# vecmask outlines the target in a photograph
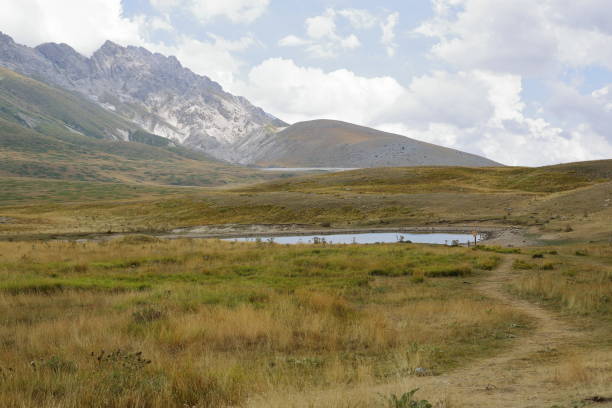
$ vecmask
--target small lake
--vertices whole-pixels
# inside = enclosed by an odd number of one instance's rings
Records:
[[[469,234],[447,233],[403,233],[386,232],[382,233],[365,233],[318,235],[276,236],[247,237],[223,239],[227,241],[244,242],[273,242],[279,244],[312,244],[316,243],[341,244],[366,244],[406,242],[431,244],[452,245],[454,240],[461,244],[474,241],[473,235]],[[478,240],[482,239],[479,235]]]
[[[279,172],[340,172],[344,171],[357,170],[357,168],[261,168],[259,169],[264,171]]]

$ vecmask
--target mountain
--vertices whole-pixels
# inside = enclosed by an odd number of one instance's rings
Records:
[[[354,168],[409,166],[466,166],[473,167],[500,166],[500,164],[479,156],[419,141],[398,135],[379,131],[373,129],[339,121],[325,120],[318,120],[298,123],[259,141],[259,145],[255,150],[249,146],[242,148],[252,152],[249,160],[262,166],[285,167],[331,167]]]
[[[0,67],[0,177],[26,177],[69,180],[208,186],[248,182],[270,179],[271,174],[221,162],[203,153],[187,149],[165,138],[149,133],[140,127],[78,94],[48,85]]]
[[[88,59],[65,44],[47,43],[31,48],[16,43],[8,36],[0,33],[0,65],[17,72],[69,90],[75,91],[153,134],[165,137],[180,145],[204,151],[218,158],[236,162],[241,161],[234,153],[233,145],[245,139],[261,136],[288,125],[253,105],[245,99],[225,92],[219,84],[204,76],[198,75],[183,67],[175,57],[166,57],[139,47],[123,47],[108,41]]]
[[[10,37],[0,33],[0,66],[85,97],[90,104],[84,104],[91,113],[91,104],[104,109],[93,114],[85,114],[91,123],[77,131],[93,136],[116,140],[131,141],[137,129],[145,131],[147,140],[189,148],[228,162],[246,165],[293,167],[359,167],[439,165],[448,166],[494,166],[499,164],[485,158],[346,123],[331,121],[316,121],[300,123],[290,126],[255,106],[245,99],[226,92],[218,83],[184,68],[176,58],[153,53],[141,47],[123,47],[108,41],[89,58],[80,54],[66,44],[46,43],[33,48],[18,44]],[[66,126],[73,129],[72,122],[84,113],[76,108]],[[52,110],[62,108],[49,106],[49,113],[53,116]]]

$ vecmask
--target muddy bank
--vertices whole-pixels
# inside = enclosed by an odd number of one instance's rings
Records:
[[[507,228],[496,231],[492,231],[481,243],[487,245],[506,247],[518,247],[535,246],[539,244],[540,242],[526,236],[526,231],[519,228]]]

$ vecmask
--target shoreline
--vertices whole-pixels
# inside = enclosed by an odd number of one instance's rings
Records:
[[[300,236],[319,235],[323,236],[345,234],[391,233],[408,233],[419,234],[442,233],[459,233],[470,234],[475,231],[484,237],[483,241],[491,239],[509,228],[503,227],[461,226],[419,227],[400,227],[364,228],[352,228],[304,229],[300,228],[284,229],[272,228],[266,229],[267,226],[253,224],[255,225],[241,225],[247,229],[231,228],[236,226],[219,226],[195,227],[175,230],[170,234],[159,235],[153,234],[161,239],[178,239],[182,238],[211,239],[252,238],[275,236],[275,237],[292,236]]]
[[[399,226],[391,227],[315,228],[311,225],[295,224],[221,224],[215,225],[180,228],[165,232],[136,232],[61,234],[36,234],[20,236],[10,236],[0,237],[0,241],[41,241],[50,240],[54,241],[99,242],[112,240],[128,236],[143,235],[165,240],[186,239],[218,239],[284,237],[291,236],[325,236],[343,234],[394,233],[429,234],[433,233],[470,234],[476,231],[481,237],[478,243],[505,246],[525,246],[533,243],[525,239],[523,229],[512,226],[452,225],[440,226]]]

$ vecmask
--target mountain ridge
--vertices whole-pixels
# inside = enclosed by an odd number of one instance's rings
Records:
[[[115,112],[150,132],[191,148],[202,150],[218,158],[230,161],[237,161],[230,146],[237,141],[262,132],[268,132],[286,124],[252,104],[244,98],[232,95],[224,91],[221,85],[182,66],[176,57],[151,52],[142,47],[129,46],[124,47],[110,41],[106,42],[88,58],[80,54],[67,44],[45,43],[33,48],[21,45],[5,34],[0,34],[0,65],[20,73],[82,94],[109,110]]]
[[[83,96],[132,125],[106,129],[104,137],[128,142],[135,127],[184,147],[202,152],[219,160],[242,165],[304,167],[362,167],[431,165],[454,166],[496,166],[500,164],[479,156],[344,122],[319,120],[299,123],[291,126],[250,103],[246,98],[230,94],[219,84],[182,66],[176,57],[162,55],[137,46],[122,46],[108,40],[89,57],[80,54],[69,45],[62,43],[44,43],[32,48],[17,43],[7,35],[0,33],[0,65],[6,68],[40,81]],[[335,129],[320,126],[325,123],[335,123]]]

